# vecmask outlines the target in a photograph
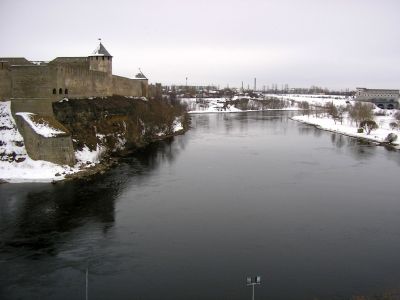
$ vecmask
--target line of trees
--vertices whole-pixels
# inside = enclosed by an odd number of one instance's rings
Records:
[[[374,112],[373,114],[374,105],[369,103],[355,102],[354,105],[340,106],[335,106],[331,101],[325,104],[325,109],[328,115],[334,120],[335,125],[338,120],[342,125],[343,123],[344,114],[347,112],[352,124],[354,121],[357,127],[358,127],[360,132],[365,131],[369,135],[371,131],[376,129],[379,127],[374,120]],[[400,113],[399,118],[400,120]]]

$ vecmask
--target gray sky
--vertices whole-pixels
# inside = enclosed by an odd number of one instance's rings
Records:
[[[160,82],[164,84],[184,84],[187,75],[189,84],[218,84],[222,86],[240,86],[241,82],[252,85],[253,78],[257,77],[258,85],[287,84],[291,87],[306,87],[313,85],[341,89],[359,86],[382,88],[400,88],[400,1],[396,0],[263,0],[203,0],[199,1],[183,0],[118,0],[108,1],[68,0],[0,0],[0,34],[1,38],[0,56],[23,56],[31,60],[50,60],[58,56],[86,56],[97,47],[97,38],[101,37],[106,48],[114,57],[113,66],[115,74],[132,77],[140,66],[151,82]]]

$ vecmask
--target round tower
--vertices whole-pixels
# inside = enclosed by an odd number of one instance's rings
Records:
[[[107,51],[101,42],[100,42],[98,46],[93,53],[89,56],[88,55],[89,63],[89,69],[95,71],[105,72],[109,74],[110,75],[112,75],[112,58],[111,54]]]

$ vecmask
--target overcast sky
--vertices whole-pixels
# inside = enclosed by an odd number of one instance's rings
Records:
[[[213,84],[236,86],[251,84],[256,76],[258,85],[287,84],[291,87],[307,87],[312,85],[340,89],[362,86],[372,88],[400,88],[400,0],[230,0],[139,0],[94,0],[0,0],[0,34],[1,38],[0,56],[23,56],[31,60],[50,60],[58,56],[86,56],[97,47],[97,38],[101,37],[104,45],[113,56],[113,70],[115,74],[132,77],[140,67],[152,82],[160,82],[164,84],[183,84],[188,76],[188,84],[201,85]]]

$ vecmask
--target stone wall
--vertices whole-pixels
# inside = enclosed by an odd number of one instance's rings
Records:
[[[49,97],[52,93],[53,85],[51,81],[53,77],[51,75],[49,66],[37,66],[34,65],[30,66],[14,66],[11,68],[12,88],[12,98],[38,98]]]
[[[0,100],[8,99],[11,98],[11,75],[9,70],[5,68],[4,63],[1,63],[0,61]]]
[[[112,95],[112,78],[108,73],[97,71],[91,71],[84,65],[79,66],[77,65],[72,67],[71,66],[59,67],[55,70],[55,77],[57,80],[55,84],[56,92],[58,93],[55,97],[60,99],[59,89],[61,88],[64,92],[61,96],[66,97],[76,98],[99,97]],[[67,88],[68,93],[64,93]]]
[[[147,97],[148,95],[148,80],[146,79],[131,79],[114,75],[112,77],[113,86],[112,93],[116,95],[127,96],[143,96]]]
[[[87,59],[89,59],[89,69],[95,71],[105,72],[109,74],[112,74],[112,57],[106,56],[91,56]]]
[[[17,115],[16,117],[16,121],[18,128],[24,139],[24,143],[29,157],[35,160],[43,160],[62,165],[74,165],[76,161],[71,137],[70,133],[68,133],[54,137],[46,138],[36,133],[22,117]],[[57,122],[54,118],[54,122]]]
[[[11,99],[11,109],[14,117],[17,112],[30,112],[46,116],[53,116],[53,111],[52,106],[53,100],[49,98],[39,98],[35,99]]]

